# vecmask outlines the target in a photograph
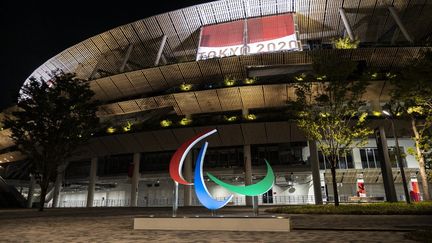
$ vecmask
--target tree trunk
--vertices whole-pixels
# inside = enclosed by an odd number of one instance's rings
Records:
[[[47,193],[48,185],[49,187],[49,182],[43,181],[42,180],[40,184],[41,188],[40,200],[39,203],[40,203],[39,207],[39,211],[43,211],[44,210],[45,198]]]
[[[333,166],[331,166],[332,181],[333,187],[334,202],[335,206],[339,206],[338,189],[337,190],[336,173],[336,168]]]
[[[422,184],[423,192],[423,199],[427,201],[431,199],[429,194],[429,190],[427,176],[425,168],[425,160],[420,148],[420,135],[417,129],[415,119],[413,118],[411,119],[412,129],[413,130],[415,137],[415,141],[417,157],[419,165],[419,170]]]

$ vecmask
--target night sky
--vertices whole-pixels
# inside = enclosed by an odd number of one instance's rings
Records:
[[[0,54],[0,82],[1,86],[0,105],[1,111],[16,102],[18,91],[24,81],[33,71],[47,60],[63,50],[85,39],[110,29],[153,15],[209,1],[187,0],[126,1],[115,1],[115,5],[110,1],[95,2],[91,0],[83,1],[58,1],[54,2],[40,1],[1,1],[0,6],[1,31]]]

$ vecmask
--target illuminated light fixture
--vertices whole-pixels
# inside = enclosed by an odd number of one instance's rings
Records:
[[[387,116],[392,116],[390,112],[386,110],[384,110],[381,112]]]
[[[244,80],[244,84],[254,84],[256,82],[256,78],[247,78]]]
[[[377,79],[378,77],[378,73],[374,72],[376,73],[371,74],[371,79]]]
[[[78,134],[78,137],[81,138],[83,136],[80,134]]]
[[[233,122],[237,120],[239,118],[236,116],[228,116],[230,117],[224,116],[225,120],[229,122]]]
[[[326,79],[328,77],[325,75],[320,75],[322,76],[317,76],[316,79],[320,81],[322,81]]]
[[[124,126],[123,127],[123,131],[125,132],[129,132],[131,130],[132,124],[132,123],[128,121],[126,125]]]
[[[192,88],[192,84],[189,84],[183,83],[180,85],[180,89],[183,91],[190,91]]]
[[[301,111],[299,113],[298,111],[298,116],[301,117],[307,117],[309,114],[307,112]]]
[[[328,117],[331,115],[329,113],[325,112],[320,112],[319,115],[324,118]]]
[[[252,114],[248,114],[244,116],[246,120],[256,120],[256,115]]]
[[[352,40],[348,37],[339,37],[341,38],[334,39],[332,40],[334,45],[336,49],[356,49],[358,46],[360,42],[360,40],[358,39]]]
[[[166,120],[162,120],[160,123],[161,127],[168,127],[172,125],[172,121],[167,119]]]
[[[386,77],[390,79],[395,78],[397,75],[390,72],[388,72],[387,74],[386,72]]]
[[[402,116],[403,113],[401,112],[397,112],[396,116],[399,116],[397,117]]]
[[[106,132],[108,133],[112,133],[116,132],[116,128],[112,127],[108,127],[110,128],[107,128]]]
[[[192,119],[188,118],[184,117],[186,118],[181,119],[179,123],[184,126],[188,125],[192,123]]]
[[[378,116],[382,116],[382,112],[378,111],[372,111],[372,115],[375,116],[380,117]]]
[[[226,86],[231,86],[235,85],[235,79],[231,77],[226,77],[224,80],[225,87]]]
[[[307,74],[303,73],[299,75],[294,77],[295,80],[298,81],[304,81],[305,77],[306,79],[306,75]]]

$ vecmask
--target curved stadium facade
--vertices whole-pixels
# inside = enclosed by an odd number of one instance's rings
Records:
[[[78,77],[88,80],[97,100],[102,101],[97,114],[102,121],[101,128],[70,162],[49,194],[46,203],[62,207],[109,206],[168,206],[172,204],[173,182],[168,173],[168,164],[173,153],[184,141],[205,130],[215,128],[219,131],[209,138],[205,169],[233,184],[244,185],[246,177],[258,181],[266,174],[263,158],[268,159],[275,171],[276,179],[274,188],[258,198],[259,204],[306,204],[332,200],[331,175],[323,158],[313,142],[307,140],[295,124],[287,104],[295,98],[293,82],[304,73],[312,73],[311,53],[336,53],[359,63],[361,67],[379,70],[371,75],[371,83],[365,95],[371,128],[385,124],[387,134],[392,135],[386,120],[379,116],[381,105],[389,100],[389,83],[384,73],[404,65],[411,59],[417,57],[431,37],[432,25],[432,6],[428,1],[334,0],[293,1],[289,0],[230,0],[211,2],[157,15],[115,28],[85,40],[63,51],[40,66],[31,76],[48,80],[50,71],[58,69],[76,73]],[[363,183],[367,200],[386,200],[376,141],[371,137],[365,147],[355,148],[340,158],[337,174],[338,185],[341,201],[358,201],[358,186]],[[33,185],[27,174],[19,172],[26,160],[14,148],[6,130],[2,131],[2,153],[0,157],[6,179],[26,194]],[[390,135],[388,141],[394,182],[399,200],[404,200],[400,173],[394,161],[394,140]],[[412,185],[417,185],[418,164],[414,156],[408,155],[404,159],[406,176]],[[335,49],[332,40],[341,36],[360,39],[358,49]],[[415,144],[410,137],[408,124],[397,122],[401,133],[399,141],[404,152]],[[199,205],[189,187],[180,187],[180,205]],[[186,159],[184,174],[187,180],[191,178],[193,165],[199,149],[195,148]],[[209,190],[214,197],[224,198],[228,193],[222,188],[208,181]],[[251,204],[251,200],[236,194],[231,205]]]

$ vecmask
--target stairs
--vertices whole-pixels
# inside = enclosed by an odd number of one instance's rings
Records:
[[[1,177],[0,178],[0,208],[24,208],[26,205],[26,200],[17,190],[14,186],[10,185],[7,184],[5,180]]]

